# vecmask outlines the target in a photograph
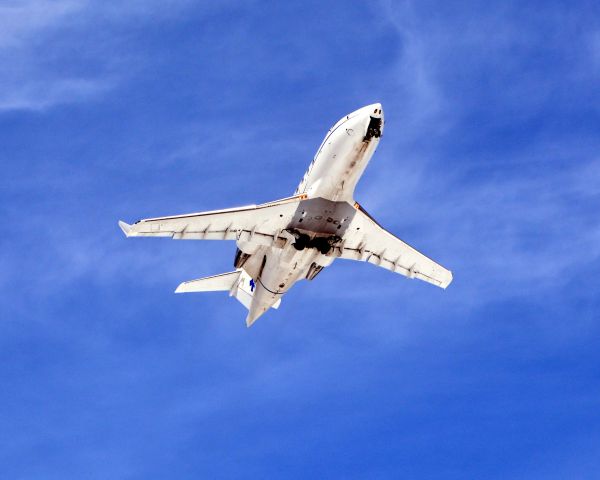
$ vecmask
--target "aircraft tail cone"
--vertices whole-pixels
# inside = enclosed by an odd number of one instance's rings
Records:
[[[246,319],[246,324],[248,328],[252,326],[253,323],[269,309],[269,307],[265,306],[253,301],[250,307],[248,315]]]

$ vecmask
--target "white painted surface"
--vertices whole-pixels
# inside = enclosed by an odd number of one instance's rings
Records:
[[[354,190],[379,143],[384,124],[383,110],[380,104],[373,104],[355,111],[343,117],[329,130],[294,195],[288,198],[260,205],[141,220],[132,225],[119,221],[119,226],[128,237],[145,236],[203,240],[235,240],[242,251],[251,255],[243,267],[228,273],[182,283],[176,292],[227,291],[249,309],[246,324],[250,326],[269,309],[278,307],[282,297],[297,281],[305,278],[312,264],[324,267],[329,265],[337,258],[365,261],[411,278],[416,278],[446,289],[452,280],[452,273],[378,225],[354,200]],[[377,124],[376,135],[368,128]]]

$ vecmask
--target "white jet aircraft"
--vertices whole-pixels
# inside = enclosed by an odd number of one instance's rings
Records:
[[[248,328],[270,308],[278,308],[282,297],[300,279],[313,280],[322,269],[328,266],[337,258],[365,261],[411,278],[417,278],[445,289],[452,280],[452,273],[381,227],[354,199],[355,187],[379,143],[384,124],[382,105],[378,103],[362,108],[343,117],[329,130],[298,187],[291,197],[262,204],[229,209],[145,219],[130,225],[121,221],[119,225],[127,237],[169,237],[175,239],[214,240],[236,240],[237,248],[234,263],[235,271],[181,283],[175,292],[227,291],[241,302],[249,311],[246,321]]]

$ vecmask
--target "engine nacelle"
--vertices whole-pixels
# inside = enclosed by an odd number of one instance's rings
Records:
[[[234,265],[235,269],[242,268],[251,256],[251,254],[244,253],[243,251],[238,248],[237,247],[234,261]]]

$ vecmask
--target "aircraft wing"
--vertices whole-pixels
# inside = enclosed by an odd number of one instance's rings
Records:
[[[172,216],[152,218],[141,220],[131,225],[121,221],[119,225],[127,237],[169,237],[175,239],[214,240],[236,240],[251,241],[261,244],[272,244],[278,240],[282,229],[286,227],[293,217],[299,204],[306,196],[301,195],[259,205],[252,205],[236,208],[203,212]]]
[[[359,205],[355,204],[357,211],[347,230],[349,234],[342,244],[337,246],[333,254],[345,259],[365,261],[411,278],[417,278],[445,289],[452,282],[452,273],[443,267],[384,229]]]

